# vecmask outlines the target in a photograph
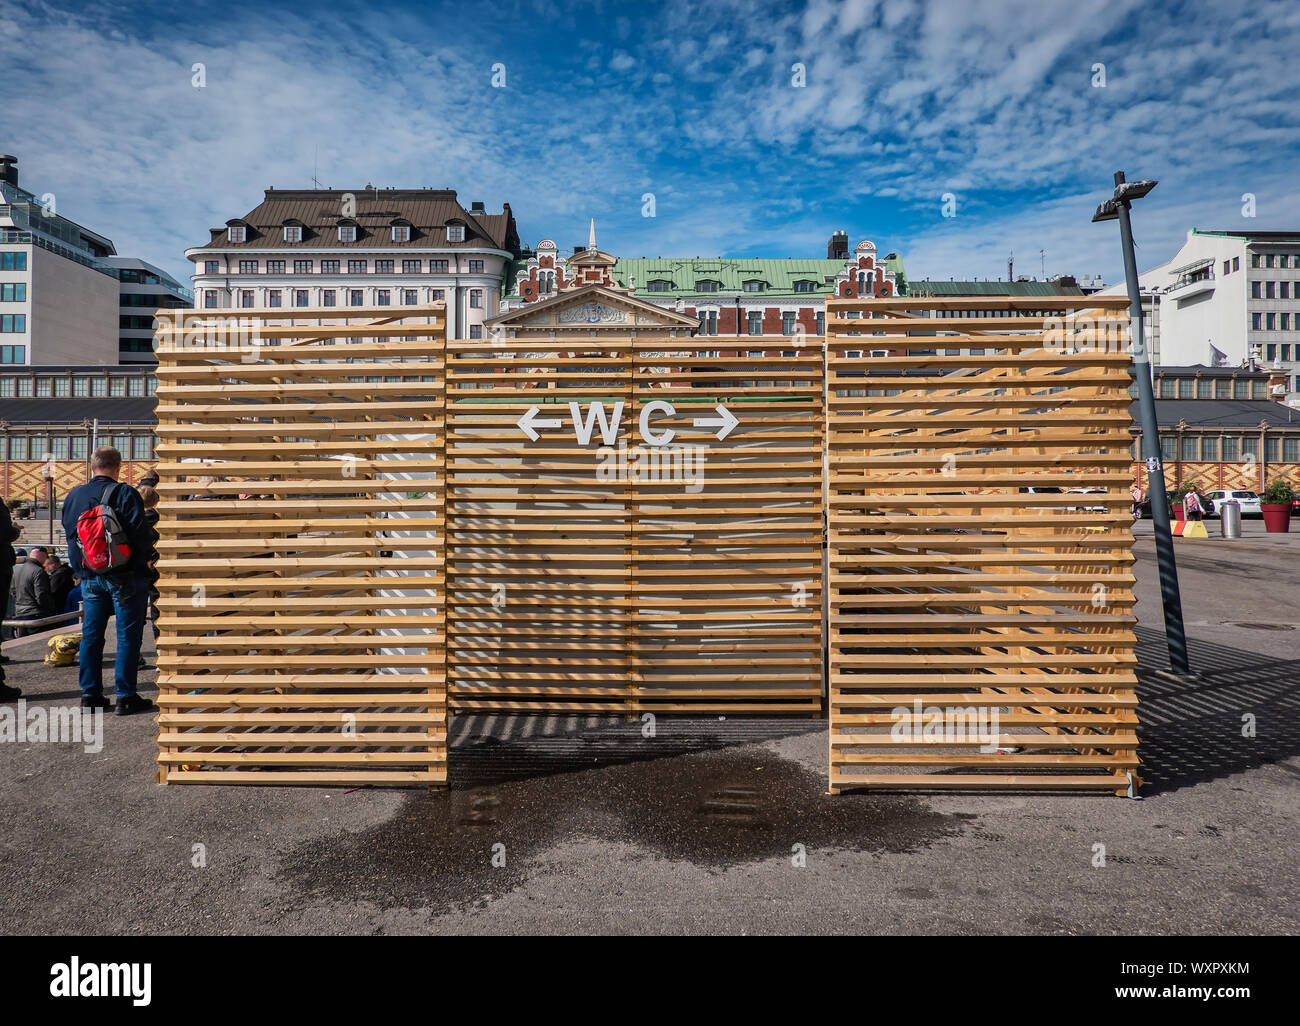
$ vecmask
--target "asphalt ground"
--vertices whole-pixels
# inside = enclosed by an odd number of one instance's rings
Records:
[[[1169,683],[1151,673],[1165,663],[1150,522],[1138,524],[1143,797],[1019,795],[825,795],[827,733],[821,720],[660,717],[656,739],[641,739],[638,724],[603,718],[469,716],[452,721],[451,791],[163,786],[154,783],[151,717],[107,717],[101,752],[70,744],[0,743],[0,929],[5,933],[591,933],[1294,934],[1300,926],[1296,857],[1300,841],[1300,534],[1266,536],[1259,521],[1247,521],[1243,540],[1176,540],[1191,658],[1205,679],[1193,685]],[[76,669],[43,667],[44,638],[5,643],[9,676],[35,702],[59,707],[77,701]],[[1256,717],[1256,737],[1240,734],[1244,714]]]

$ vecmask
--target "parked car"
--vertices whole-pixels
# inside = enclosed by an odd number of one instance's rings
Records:
[[[1205,516],[1215,517],[1219,515],[1218,504],[1227,501],[1234,501],[1239,504],[1241,516],[1262,517],[1259,495],[1255,491],[1235,490],[1217,490],[1205,494]]]

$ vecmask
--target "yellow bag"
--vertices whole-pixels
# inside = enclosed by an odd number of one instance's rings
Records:
[[[75,633],[57,635],[51,638],[48,643],[49,651],[44,659],[45,665],[56,666],[66,666],[77,665],[81,640],[81,632]]]

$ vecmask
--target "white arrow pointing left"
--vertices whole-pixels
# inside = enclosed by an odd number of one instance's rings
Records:
[[[724,440],[738,424],[738,419],[724,406],[720,404],[715,407],[720,418],[696,417],[693,421],[693,425],[698,428],[716,427],[720,428],[716,435],[719,440]]]
[[[550,418],[538,419],[537,415],[540,411],[539,407],[534,405],[517,421],[517,425],[532,441],[536,441],[540,437],[538,431],[534,428],[560,428],[562,421],[558,418]]]

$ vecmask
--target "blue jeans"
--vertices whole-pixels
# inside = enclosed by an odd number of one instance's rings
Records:
[[[148,577],[131,574],[100,576],[88,573],[81,586],[84,614],[79,662],[79,684],[84,697],[103,697],[102,661],[108,617],[115,615],[117,636],[115,671],[116,696],[119,700],[136,694],[139,657],[148,601]]]

